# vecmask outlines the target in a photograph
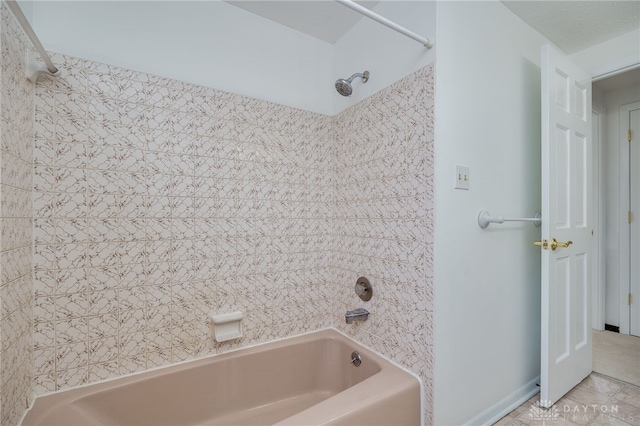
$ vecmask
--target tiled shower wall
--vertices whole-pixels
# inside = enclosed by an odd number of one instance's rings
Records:
[[[54,55],[54,61],[66,72],[61,80],[38,83],[36,100],[34,200],[35,222],[35,364],[37,393],[58,390],[127,373],[330,326],[329,219],[326,214],[331,198],[330,117],[67,56]],[[208,322],[208,312],[228,313],[238,310],[245,312],[245,335],[241,342],[219,345],[211,343]]]
[[[433,67],[424,68],[333,118],[67,56],[55,55],[54,59],[67,73],[61,80],[37,84],[34,195],[35,227],[35,352],[36,392],[42,393],[303,332],[335,326],[419,374],[426,383],[427,420],[430,424],[432,355],[432,277],[431,248],[433,232]],[[244,311],[248,314],[243,341],[220,345],[210,343],[207,315],[211,309],[217,312]],[[374,284],[374,300],[363,304],[352,291],[357,276],[367,275]],[[362,306],[371,311],[370,322],[345,326],[344,311]]]
[[[433,332],[433,222],[434,218],[433,169],[434,84],[433,66],[428,66],[410,75],[334,117],[334,202],[332,212],[332,270],[337,300],[333,307],[334,326],[420,375],[425,385],[425,421],[430,425],[432,412]],[[353,289],[358,276],[366,276],[373,283],[373,298],[367,302],[360,301]],[[344,311],[363,306],[372,313],[367,322],[345,325]]]
[[[3,1],[0,5],[0,153],[0,298],[0,425],[17,425],[32,392],[33,367],[32,358],[33,347],[32,336],[33,312],[32,281],[32,204],[31,204],[33,117],[34,86],[25,77],[25,54],[29,45],[24,34]]]

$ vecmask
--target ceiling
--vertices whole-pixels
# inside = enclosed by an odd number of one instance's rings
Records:
[[[529,25],[545,36],[566,53],[571,54],[636,29],[640,28],[640,1],[606,1],[600,0],[592,1],[509,1],[503,0],[502,3]]]
[[[332,44],[336,42],[358,22],[363,16],[333,1],[322,0],[318,1],[309,0],[305,1],[283,0],[268,1],[264,0],[226,0],[226,2],[243,9],[291,28]],[[370,9],[374,7],[379,1],[355,1],[359,4]]]
[[[600,0],[582,1],[578,0],[558,1],[503,0],[502,3],[523,20],[545,36],[561,49],[570,54],[625,33],[640,27],[640,2],[633,0],[618,1]],[[325,0],[275,0],[227,0],[228,3],[263,17],[330,43],[334,43],[339,39],[362,18],[359,14],[333,1]],[[371,10],[379,1],[356,1]]]

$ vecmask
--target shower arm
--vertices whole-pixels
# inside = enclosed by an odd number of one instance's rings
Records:
[[[380,15],[350,0],[334,0],[337,2],[359,13],[408,37],[419,42],[429,49],[433,47],[433,42],[427,38],[421,36]]]
[[[346,80],[350,83],[356,78],[361,78],[363,82],[369,81],[368,80],[369,77],[368,72],[364,72],[366,73],[355,73],[350,77]]]

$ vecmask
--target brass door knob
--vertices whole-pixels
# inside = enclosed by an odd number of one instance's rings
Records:
[[[574,243],[570,240],[566,242],[558,242],[554,237],[551,241],[551,247],[552,251],[555,251],[557,247],[558,248],[567,248]]]
[[[548,250],[550,245],[552,251],[554,251],[558,248],[567,248],[574,243],[571,241],[564,242],[560,242],[553,238],[550,244],[547,240],[537,241],[533,243],[536,246],[542,247],[542,249],[547,250]]]

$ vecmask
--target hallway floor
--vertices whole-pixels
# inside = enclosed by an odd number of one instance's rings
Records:
[[[546,410],[538,408],[539,393],[493,425],[495,426],[532,426],[545,425],[572,426],[579,425],[600,426],[604,425],[625,426],[640,426],[640,387],[619,381],[597,373],[593,373],[580,383],[550,409]]]
[[[593,369],[595,372],[627,382],[640,387],[640,337],[607,331],[596,331],[594,330],[592,334],[593,338]]]

